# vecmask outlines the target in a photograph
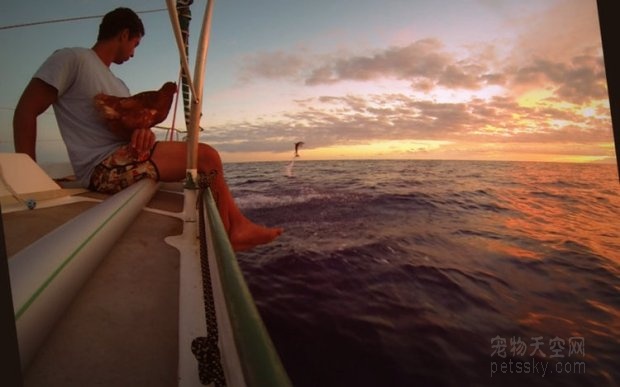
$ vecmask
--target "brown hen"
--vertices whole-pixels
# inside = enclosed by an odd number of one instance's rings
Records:
[[[110,130],[119,135],[127,137],[131,136],[132,131],[136,129],[147,129],[152,127],[163,121],[167,117],[172,103],[173,97],[177,90],[176,84],[172,82],[167,82],[158,91],[147,91],[139,93],[129,97],[120,97],[112,96],[101,93],[94,97],[95,106],[106,122]]]

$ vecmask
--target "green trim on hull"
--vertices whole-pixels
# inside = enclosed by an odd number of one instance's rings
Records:
[[[246,383],[250,386],[293,386],[283,366],[256,307],[239,266],[218,211],[210,189],[206,189],[203,198],[207,213],[210,232],[209,243],[213,243],[219,273],[234,335],[235,344],[240,358]]]

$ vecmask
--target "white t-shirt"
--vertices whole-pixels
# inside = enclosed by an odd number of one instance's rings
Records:
[[[45,61],[33,77],[42,80],[58,90],[58,100],[53,106],[57,122],[76,176],[82,186],[88,187],[93,168],[120,146],[127,143],[115,135],[108,129],[94,106],[93,97],[99,93],[123,97],[129,96],[130,92],[124,82],[115,76],[92,49],[84,48],[65,48],[56,51]]]

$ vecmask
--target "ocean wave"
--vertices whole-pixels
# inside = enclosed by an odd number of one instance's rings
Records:
[[[616,180],[604,179],[602,174],[615,171],[610,167],[554,164],[417,161],[384,161],[380,162],[305,162],[295,166],[295,179],[282,176],[245,173],[239,165],[232,189],[245,215],[260,223],[284,227],[285,233],[275,242],[238,256],[249,285],[292,380],[299,386],[374,385],[407,386],[414,382],[424,385],[489,385],[488,370],[478,367],[490,359],[492,337],[586,337],[588,349],[588,374],[570,379],[555,375],[552,382],[565,385],[618,384],[620,376],[616,366],[620,355],[620,260],[617,253],[620,249],[620,199]],[[501,384],[545,386],[548,380],[524,375]],[[308,379],[310,368],[315,378]]]
[[[300,192],[293,194],[288,194],[284,193],[278,195],[274,194],[254,193],[247,193],[242,196],[237,196],[235,199],[238,205],[242,209],[249,209],[268,208],[283,207],[314,201],[327,201],[335,197],[331,193],[311,192]]]
[[[236,182],[236,185],[241,186],[249,185],[262,184],[272,183],[274,181],[271,179],[258,179],[254,178],[256,179],[248,179],[244,181]]]

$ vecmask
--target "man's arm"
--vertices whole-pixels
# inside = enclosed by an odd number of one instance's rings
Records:
[[[57,89],[43,81],[37,78],[33,78],[29,83],[23,93],[17,105],[13,119],[13,130],[15,151],[18,153],[27,153],[32,159],[36,161],[37,117],[45,111],[52,104],[57,100],[58,94]]]

